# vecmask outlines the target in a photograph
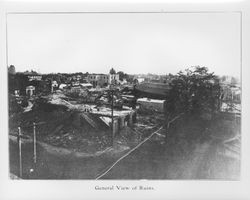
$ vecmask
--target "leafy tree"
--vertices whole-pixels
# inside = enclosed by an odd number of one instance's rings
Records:
[[[18,113],[22,111],[23,110],[21,106],[21,105],[18,104],[16,99],[13,95],[9,95],[9,100],[8,98],[9,102],[9,114],[10,116],[16,113]]]
[[[8,74],[8,82],[9,92],[13,93],[16,89],[20,90],[21,95],[22,94],[25,94],[25,90],[28,85],[29,85],[29,81],[27,76],[25,74],[21,73],[17,73],[15,74]]]
[[[211,118],[215,112],[217,112],[220,107],[220,100],[219,102],[220,94],[220,86],[218,77],[213,73],[209,73],[206,67],[195,66],[185,70],[184,72],[180,71],[172,80],[170,83],[170,89],[167,95],[165,110],[166,118],[166,124],[167,130],[172,122],[178,118],[182,115],[188,115],[191,117],[200,117],[207,120]]]
[[[134,84],[133,83],[133,81],[135,77],[136,76],[127,74],[127,79],[126,79],[128,83]]]
[[[15,74],[16,73],[15,66],[14,65],[10,65],[8,68],[8,72],[11,74]]]
[[[116,72],[112,67],[109,73],[112,74],[116,74]]]
[[[121,71],[117,72],[118,75],[119,73],[119,80],[122,81],[125,79],[126,81],[128,78],[128,74],[125,73]]]

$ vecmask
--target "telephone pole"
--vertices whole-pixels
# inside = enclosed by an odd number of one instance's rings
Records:
[[[36,144],[36,124],[34,121],[33,126],[33,159],[35,165],[37,161],[37,157]]]
[[[114,113],[114,86],[112,82],[110,86],[111,96],[111,129],[112,143],[112,147],[114,144],[114,115],[113,117]]]
[[[111,110],[112,124],[112,146],[114,143],[114,121],[113,117],[114,105],[114,98],[113,100],[114,96],[114,91],[113,90],[111,91],[112,95],[112,99]]]
[[[21,135],[21,129],[22,128],[18,127],[18,135],[17,140],[18,138],[18,143],[19,157],[19,177],[22,178],[22,150]]]

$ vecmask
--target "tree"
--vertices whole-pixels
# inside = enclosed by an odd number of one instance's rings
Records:
[[[11,74],[9,72],[8,77],[8,84],[9,92],[12,93],[15,91],[13,90],[20,90],[20,94],[25,94],[25,90],[28,85],[29,85],[29,81],[27,76],[25,74],[21,73]]]
[[[23,110],[20,104],[18,104],[16,99],[13,95],[9,95],[9,100],[8,98],[9,102],[9,112],[10,116],[14,114],[22,112]]]
[[[134,83],[135,76],[133,75],[128,75],[127,79],[127,83],[128,82],[132,84]]]
[[[116,74],[116,72],[112,67],[109,73],[112,74]]]
[[[172,80],[170,83],[170,89],[167,95],[165,110],[166,116],[166,122],[167,132],[171,123],[182,115],[188,115],[191,117],[199,117],[203,118],[210,119],[213,114],[217,112],[220,107],[219,99],[220,97],[220,86],[218,77],[213,74],[215,73],[209,73],[206,67],[195,66],[185,70],[184,72],[180,71]]]
[[[125,73],[121,71],[117,72],[118,75],[119,73],[119,80],[122,81],[125,79],[126,81],[128,78],[128,74]]]
[[[16,72],[15,67],[14,65],[10,65],[8,68],[8,73],[13,74],[17,73]]]

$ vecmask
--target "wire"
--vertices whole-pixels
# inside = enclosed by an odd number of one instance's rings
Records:
[[[94,179],[97,180],[104,176],[117,164],[123,159],[126,157],[138,148],[148,140],[155,134],[160,131],[163,127],[162,125],[159,129],[154,132],[148,137],[136,146],[121,157],[108,168],[105,172],[100,175],[99,175]]]

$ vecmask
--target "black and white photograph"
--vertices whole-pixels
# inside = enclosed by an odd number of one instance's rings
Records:
[[[225,13],[163,13],[48,13],[31,14],[14,13],[7,16],[9,118],[9,147],[10,177],[25,179],[210,179],[238,180],[240,175],[241,119],[240,36],[241,12]]]
[[[95,181],[92,189],[97,192],[127,191],[156,192],[157,188],[154,181],[169,182],[195,181],[240,182],[242,178],[242,149],[245,137],[242,131],[242,100],[245,91],[242,78],[244,73],[243,62],[243,22],[244,14],[240,9],[218,10],[169,10],[162,6],[162,9],[104,9],[44,11],[34,10],[9,11],[5,13],[5,21],[6,79],[5,83],[7,94],[1,98],[7,98],[7,132],[6,151],[8,160],[8,182],[15,184],[24,181],[30,184],[34,181],[44,181],[49,184],[54,181]],[[134,181],[139,181],[136,186],[127,184]],[[117,181],[122,184],[112,184]]]

